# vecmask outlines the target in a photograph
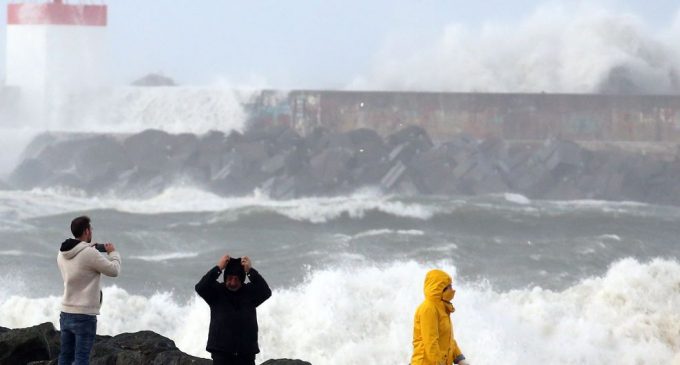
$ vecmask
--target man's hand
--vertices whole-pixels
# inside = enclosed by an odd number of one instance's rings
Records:
[[[248,256],[243,256],[241,260],[241,263],[244,268],[245,272],[248,273],[251,268],[251,262]]]
[[[230,255],[226,254],[220,258],[217,265],[222,272],[225,268],[227,263],[230,259]]]
[[[110,243],[105,243],[104,246],[107,253],[110,253],[115,251],[115,248],[114,244],[109,242]]]

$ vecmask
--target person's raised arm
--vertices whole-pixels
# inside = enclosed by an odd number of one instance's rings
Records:
[[[253,284],[255,304],[258,306],[268,299],[272,294],[271,290],[268,285],[264,278],[260,275],[258,271],[252,268],[251,262],[248,256],[244,256],[241,261],[247,276],[252,284]]]
[[[216,293],[216,290],[215,290],[218,278],[226,266],[226,264],[229,260],[229,256],[230,255],[226,254],[221,257],[216,266],[215,266],[208,271],[195,286],[196,292],[208,303],[210,304]]]
[[[110,277],[116,277],[119,275],[121,267],[121,259],[120,254],[116,251],[113,243],[106,243],[105,248],[107,253],[106,257],[93,250],[92,253],[94,255],[94,260],[92,266],[96,271]]]

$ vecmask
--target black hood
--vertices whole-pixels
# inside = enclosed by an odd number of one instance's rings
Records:
[[[70,239],[66,239],[61,245],[60,251],[63,252],[69,251],[70,250],[74,248],[77,244],[81,242],[80,240],[69,238]]]

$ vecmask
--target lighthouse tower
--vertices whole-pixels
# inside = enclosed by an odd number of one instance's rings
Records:
[[[106,77],[107,44],[106,39],[107,5],[75,4],[67,3],[62,0],[54,0],[49,2],[11,3],[7,7],[6,80],[7,86],[18,87],[22,95],[28,95],[51,98],[58,94],[86,90],[102,86]]]

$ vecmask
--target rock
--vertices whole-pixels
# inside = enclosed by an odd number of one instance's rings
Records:
[[[397,184],[406,174],[406,167],[401,161],[397,161],[390,169],[385,176],[381,179],[380,184],[381,188],[385,191],[391,191]]]
[[[174,173],[180,167],[187,163],[192,158],[197,157],[198,143],[198,138],[194,135],[187,134],[175,135],[171,135],[163,131],[155,130],[147,130],[137,134],[130,136],[123,141],[123,146],[126,152],[128,159],[140,170],[146,170],[158,173]]]
[[[300,360],[282,359],[271,359],[259,364],[262,365],[311,365],[311,363],[304,361]]]
[[[551,142],[546,148],[548,150],[544,153],[549,153],[549,157],[544,160],[546,168],[558,177],[571,173],[584,166],[583,153],[582,148],[573,142],[560,140]]]
[[[318,155],[313,157],[310,162],[310,172],[313,177],[325,185],[332,186],[337,185],[346,180],[349,174],[347,170],[348,164],[352,157],[352,153],[345,149],[336,147],[325,150]]]
[[[310,151],[311,155],[315,155],[327,148],[330,140],[329,135],[330,131],[324,128],[317,127],[309,134],[304,138],[302,143],[305,148]]]
[[[265,173],[269,174],[273,174],[282,170],[286,165],[286,156],[282,154],[279,154],[263,162],[260,168]]]
[[[38,157],[44,149],[51,145],[56,144],[59,139],[58,135],[50,132],[46,132],[38,135],[30,142],[24,150],[22,154],[22,160],[39,158]]]
[[[23,154],[24,158],[7,179],[7,184],[0,183],[0,189],[63,186],[93,192],[109,191],[130,196],[151,196],[174,184],[190,182],[220,195],[246,195],[258,187],[274,198],[287,199],[313,195],[346,194],[363,187],[378,187],[390,193],[419,194],[485,194],[509,191],[523,194],[531,198],[632,200],[665,204],[679,204],[680,157],[672,158],[630,152],[607,146],[598,150],[588,150],[571,141],[553,140],[542,142],[507,141],[492,137],[479,141],[464,134],[435,146],[423,128],[416,126],[406,127],[383,139],[373,130],[362,128],[341,133],[318,128],[302,139],[292,128],[283,125],[252,128],[243,133],[211,132],[199,137],[191,134],[171,134],[161,131],[149,130],[132,135],[43,134],[35,138]]]
[[[0,334],[0,365],[9,365],[24,364],[32,361],[47,360],[57,358],[59,351],[59,334],[55,329],[52,323],[45,323],[32,327],[7,331]]]
[[[78,154],[73,159],[76,175],[85,189],[91,191],[98,190],[100,191],[108,189],[117,179],[119,175],[125,171],[133,168],[133,164],[128,157],[125,150],[121,144],[109,137],[100,139],[94,143],[86,147]]]
[[[402,144],[412,144],[417,147],[422,151],[428,150],[434,146],[432,141],[423,127],[412,125],[404,128],[394,133],[388,137],[388,146],[395,147]]]
[[[19,188],[32,188],[38,186],[51,177],[53,173],[45,163],[38,159],[31,158],[21,162],[9,176],[9,183]]]
[[[353,130],[345,134],[351,142],[354,153],[354,157],[358,166],[362,166],[368,164],[376,163],[384,159],[386,154],[386,150],[382,138],[373,130],[362,128],[361,129]]]
[[[134,333],[126,333],[115,336],[96,336],[90,360],[91,365],[125,364],[130,365],[164,364],[181,365],[210,365],[213,361],[188,355],[178,350],[173,341],[150,331],[143,331]],[[11,330],[0,333],[0,365],[31,364],[50,365],[55,364],[59,353],[60,335],[51,323],[45,323],[40,325],[28,328]]]
[[[178,350],[173,341],[150,331],[142,331],[134,333],[125,333],[112,337],[108,337],[95,343],[91,356],[93,365],[113,363],[122,364],[212,364],[210,360],[202,359],[187,355]]]
[[[149,87],[150,86],[154,87],[161,86],[175,86],[177,85],[174,80],[168,77],[158,74],[154,73],[150,73],[141,78],[136,80],[131,83],[131,85],[136,86],[145,86]]]
[[[447,192],[450,184],[452,184],[454,179],[453,174],[454,167],[456,163],[449,158],[449,151],[447,147],[442,145],[425,152],[417,156],[410,162],[409,166],[416,185],[421,193],[426,194],[439,194]]]
[[[373,163],[368,163],[362,166],[359,166],[352,170],[352,180],[356,185],[357,187],[374,186],[379,185],[382,179],[392,167],[391,163],[384,161],[381,161]]]

